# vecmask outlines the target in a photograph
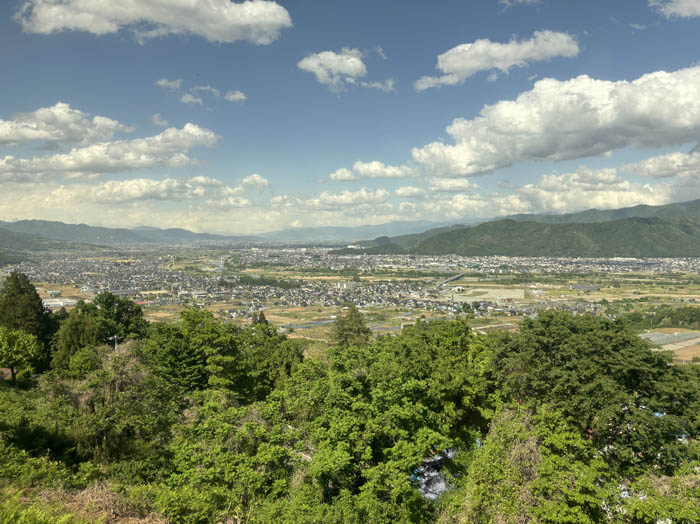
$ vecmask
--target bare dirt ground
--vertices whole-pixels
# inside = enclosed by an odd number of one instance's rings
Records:
[[[693,357],[700,357],[700,344],[696,344],[676,349],[674,349],[674,354],[676,359],[683,362],[688,361],[692,361]]]

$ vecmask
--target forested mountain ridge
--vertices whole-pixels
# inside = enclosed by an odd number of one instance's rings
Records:
[[[536,222],[520,222],[509,219],[485,223],[469,228],[462,228],[433,236],[421,242],[411,250],[415,253],[436,255],[451,254],[470,256],[500,255],[511,256],[617,257],[689,257],[700,256],[700,218],[680,218],[664,219],[654,218],[629,218],[606,222],[555,224],[547,224]]]
[[[700,218],[700,200],[655,206],[641,205],[625,208],[604,210],[592,209],[576,213],[558,215],[538,214],[524,214],[508,216],[485,221],[478,224],[457,224],[430,229],[418,234],[396,236],[388,238],[388,243],[394,244],[404,251],[431,254],[449,252],[442,250],[438,243],[444,241],[453,249],[452,244],[459,236],[472,237],[464,230],[492,223],[499,223],[494,229],[489,229],[495,234],[503,234],[503,238],[494,238],[495,243],[510,242],[508,227],[503,226],[504,221],[529,222],[548,224],[580,224],[607,223],[623,219],[640,218],[687,219]],[[386,247],[387,241],[381,242],[375,239],[359,243],[366,248],[375,248],[376,253],[391,252],[392,248]],[[545,228],[525,227],[521,230],[524,234],[531,230],[535,236],[543,231],[549,231]],[[601,246],[607,241],[600,234],[596,234],[596,238],[590,241]],[[482,253],[501,254],[500,249],[492,248],[486,251],[482,245]],[[562,247],[546,246],[548,252],[562,252]],[[583,228],[572,228],[572,232],[584,232],[590,230]],[[673,231],[673,222],[669,222],[670,233],[676,235],[678,231]],[[428,240],[447,233],[454,233],[429,242]],[[425,242],[424,246],[418,250],[417,246]],[[617,235],[615,231],[611,230],[611,235]],[[580,249],[590,249],[585,247],[580,245]],[[639,234],[646,233],[640,229]],[[571,256],[588,256],[583,254]],[[489,228],[482,228],[483,232]],[[516,245],[520,242],[516,238]],[[595,231],[594,227],[589,231]],[[536,238],[531,239],[538,242]]]

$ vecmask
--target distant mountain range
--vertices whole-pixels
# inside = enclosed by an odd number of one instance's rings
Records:
[[[517,215],[476,225],[456,224],[452,226],[431,229],[418,234],[378,238],[360,243],[367,249],[343,252],[364,252],[369,254],[394,253],[481,255],[610,257],[615,256],[700,256],[700,199],[690,202],[653,206],[642,205],[626,208],[607,210],[594,209],[565,215]]]
[[[461,228],[431,236],[418,244],[409,251],[418,254],[454,254],[468,256],[503,255],[512,256],[616,257],[671,257],[700,256],[700,217],[662,218],[639,218],[635,217],[605,222],[581,223],[547,223],[518,221],[510,219],[489,222],[473,227]]]
[[[247,243],[347,243],[383,235],[402,235],[410,233],[417,233],[441,224],[426,221],[392,222],[386,224],[348,227],[293,228],[256,235],[241,235],[235,236],[204,233],[196,233],[183,229],[161,229],[153,227],[137,227],[132,229],[99,227],[82,224],[68,224],[56,221],[36,220],[21,220],[14,222],[0,222],[0,228],[19,233],[35,235],[50,239],[103,245],[176,244],[188,244],[218,242]]]
[[[13,251],[26,249],[24,241],[39,247],[44,239],[106,246],[158,244],[162,245],[225,242],[246,244],[259,243],[359,243],[364,249],[356,250],[344,248],[341,252],[374,254],[395,253],[485,255],[548,256],[700,256],[700,199],[695,201],[657,206],[641,205],[627,208],[604,210],[591,209],[577,213],[558,215],[515,215],[478,224],[438,224],[425,221],[397,222],[356,227],[294,228],[252,236],[232,236],[193,232],[182,229],[161,229],[152,227],[124,228],[109,228],[42,220],[0,221],[0,228],[5,230],[0,237],[0,252],[10,258]],[[34,236],[30,238],[8,236],[9,233]],[[59,248],[45,244],[43,249]]]
[[[381,236],[394,236],[420,233],[428,229],[444,225],[440,223],[425,221],[397,221],[383,224],[352,227],[348,226],[330,227],[292,228],[258,235],[269,242],[320,243],[325,243],[353,242]]]
[[[228,236],[203,233],[195,233],[182,229],[163,229],[147,227],[142,227],[133,229],[97,227],[84,224],[68,224],[56,221],[36,220],[21,220],[14,222],[0,222],[0,228],[13,232],[40,236],[49,239],[103,245],[165,244],[172,244],[206,242],[247,242],[260,241],[260,239],[252,236]]]

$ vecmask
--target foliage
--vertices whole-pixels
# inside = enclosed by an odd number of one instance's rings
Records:
[[[330,335],[332,343],[340,347],[345,348],[354,345],[363,345],[369,342],[371,335],[371,329],[367,326],[362,314],[357,309],[354,304],[349,304],[346,314],[339,314],[332,325]]]
[[[475,335],[465,320],[418,322],[394,336],[372,337],[363,317],[353,305],[335,321],[333,343],[318,350],[323,358],[304,358],[303,344],[282,334],[257,314],[254,325],[240,327],[200,309],[186,309],[177,323],[144,325],[141,310],[104,295],[97,305],[79,304],[63,321],[57,336],[56,368],[21,388],[0,383],[0,498],[0,516],[28,522],[81,522],[64,508],[44,509],[47,490],[81,490],[108,484],[141,515],[182,523],[455,523],[621,523],[698,522],[699,512],[700,366],[671,364],[667,354],[655,351],[631,331],[627,322],[548,312],[523,322],[519,334]],[[439,499],[431,499],[424,483],[428,470],[444,482]],[[116,346],[103,343],[115,331],[134,338]],[[108,520],[121,513],[108,507],[93,517]]]
[[[21,330],[38,337],[42,334],[44,319],[47,313],[35,288],[25,274],[14,271],[8,275],[0,289],[0,325],[10,329]]]
[[[57,334],[56,350],[53,357],[52,363],[52,367],[59,370],[68,368],[72,356],[83,348],[93,347],[99,343],[99,339],[96,318],[95,309],[81,301],[73,309],[62,323]]]
[[[139,306],[129,299],[118,297],[108,292],[102,292],[96,296],[93,303],[79,302],[60,326],[57,336],[56,350],[52,362],[52,368],[60,370],[67,369],[72,357],[82,349],[96,346],[100,344],[113,344],[116,335],[117,342],[142,338],[147,334],[148,325]]]
[[[99,336],[101,342],[105,343],[115,334],[121,341],[134,338],[139,339],[145,336],[148,325],[144,318],[141,307],[128,298],[121,298],[109,292],[101,292],[95,298],[93,303],[98,309],[97,315]]]
[[[482,447],[478,450],[467,472],[465,486],[451,495],[451,504],[446,504],[441,520],[445,522],[494,523],[550,522],[586,524],[605,521],[604,503],[611,498],[610,474],[605,463],[596,453],[591,443],[583,438],[565,419],[561,414],[544,405],[534,413],[516,406],[502,409],[494,419]]]
[[[0,524],[87,524],[87,521],[58,508],[48,508],[43,504],[28,504],[22,503],[22,492],[17,492],[10,495],[1,493],[0,510]]]
[[[519,336],[508,339],[499,347],[496,357],[501,364],[498,371],[499,387],[505,398],[522,403],[548,403],[575,421],[582,433],[589,434],[595,444],[622,473],[637,471],[652,466],[669,474],[679,465],[687,449],[679,440],[682,435],[697,434],[698,426],[692,411],[700,399],[700,389],[696,375],[669,366],[670,358],[665,352],[652,352],[647,343],[625,328],[623,324],[587,316],[577,317],[557,312],[548,312],[533,320],[523,322]]]
[[[11,372],[12,381],[15,382],[18,370],[29,369],[31,365],[40,355],[40,347],[35,336],[18,329],[9,329],[4,326],[0,326],[0,365],[9,368]]]

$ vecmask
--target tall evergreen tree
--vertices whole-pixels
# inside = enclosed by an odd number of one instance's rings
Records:
[[[346,313],[337,317],[331,328],[331,339],[334,344],[340,347],[344,348],[355,345],[359,346],[367,344],[370,340],[371,336],[371,330],[367,325],[361,312],[356,308],[354,304],[350,304]]]
[[[7,278],[0,289],[0,325],[12,330],[20,330],[37,337],[40,341],[44,342],[47,335],[46,331],[49,313],[27,275],[13,270]]]

